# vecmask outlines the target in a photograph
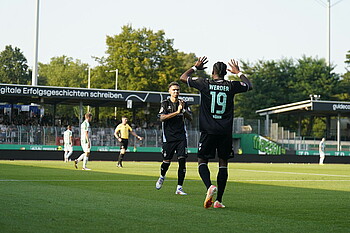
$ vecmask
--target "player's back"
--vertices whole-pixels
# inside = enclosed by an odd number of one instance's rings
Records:
[[[88,137],[92,136],[91,135],[91,130],[89,122],[86,120],[82,122],[81,127],[81,140],[84,141],[86,140],[86,130],[88,133]]]
[[[70,143],[70,137],[72,136],[72,132],[70,130],[66,130],[64,133],[64,143]]]
[[[233,121],[234,99],[235,94],[243,92],[248,91],[248,85],[243,82],[226,80],[222,79],[215,79],[194,78],[190,77],[188,81],[189,86],[193,87],[199,90],[201,94],[201,100],[199,120],[200,122],[200,129],[202,132],[206,132],[210,134],[230,134],[232,131]]]

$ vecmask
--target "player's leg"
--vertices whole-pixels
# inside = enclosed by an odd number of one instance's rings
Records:
[[[186,158],[181,156],[181,157],[178,158],[178,165],[179,163],[178,170],[178,182],[175,194],[183,195],[187,195],[188,194],[183,191],[183,185],[185,177],[186,171]]]
[[[77,164],[84,159],[85,155],[85,152],[87,148],[87,145],[83,143],[81,144],[83,151],[83,152],[78,158],[74,160],[74,165],[77,170],[78,168]]]
[[[119,167],[123,167],[122,164],[123,159],[126,151],[124,148],[121,148],[120,153],[118,158],[118,162],[117,166]]]
[[[71,149],[70,152],[69,150],[66,156],[66,157],[67,163],[69,159],[73,152]]]
[[[200,176],[207,189],[212,185],[212,183],[210,177],[210,171],[208,167],[208,159],[198,158],[198,166],[199,164],[198,171]]]
[[[161,169],[160,175],[161,173],[161,177],[165,177],[168,170],[170,166],[171,162],[170,160],[163,160],[162,165],[161,163],[161,167],[160,171]]]
[[[219,170],[217,176],[217,196],[216,200],[214,204],[214,208],[222,208],[226,207],[222,204],[222,198],[226,187],[228,176],[228,159],[233,157],[232,139],[232,135],[224,135],[219,138],[218,145],[219,168]]]
[[[214,204],[214,208],[222,208],[226,207],[222,204],[222,199],[225,189],[227,183],[228,175],[228,160],[226,159],[219,158],[219,169],[217,177],[217,196],[216,200]]]
[[[200,141],[199,139],[198,156],[198,165],[199,163],[198,169],[200,176],[207,189],[206,197],[204,203],[204,208],[208,208],[212,206],[212,203],[213,197],[216,192],[216,186],[212,185],[212,183],[210,177],[210,171],[208,167],[208,163],[209,159],[215,158],[216,146],[215,137],[216,139],[215,135],[210,135],[206,133],[201,132]]]
[[[181,195],[186,195],[188,194],[183,191],[183,185],[186,173],[186,158],[188,157],[187,152],[187,142],[188,141],[184,140],[179,142],[176,144],[176,150],[178,158],[178,184],[175,193]]]
[[[161,189],[162,186],[164,182],[166,174],[171,163],[171,161],[169,160],[163,160],[162,164],[161,165],[160,172],[160,176],[157,181],[156,184],[156,188],[157,190]]]
[[[120,154],[118,159],[118,163],[117,166],[121,168],[123,167],[122,162],[124,158],[124,156],[126,152],[128,145],[128,140],[126,139],[122,139],[121,144],[120,150]]]
[[[90,153],[91,152],[85,152],[85,155],[83,159],[83,170],[92,170],[88,168],[85,166],[87,165]]]
[[[171,160],[174,154],[174,150],[173,143],[164,143],[162,147],[162,153],[163,161],[160,168],[160,176],[157,181],[156,184],[156,189],[160,190],[164,182],[166,174],[170,166],[171,162]]]
[[[68,151],[65,150],[64,155],[64,162],[67,162],[68,161],[67,158]]]
[[[322,165],[324,164],[325,155],[320,155],[320,157],[319,164]]]
[[[208,163],[209,159],[214,158],[215,158],[215,142],[211,141],[211,136],[206,133],[201,132],[199,143],[198,152],[198,171],[201,178],[207,189],[212,185],[212,183],[210,177],[210,172],[208,167]]]
[[[199,169],[199,173],[201,178],[207,189],[206,197],[204,203],[204,208],[209,208],[212,206],[213,202],[213,197],[215,194],[217,190],[216,186],[212,185],[210,177],[210,171],[208,167],[208,159],[198,158]]]

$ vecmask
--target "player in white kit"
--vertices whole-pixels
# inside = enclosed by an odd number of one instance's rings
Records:
[[[87,169],[86,165],[88,161],[88,158],[90,154],[91,144],[91,132],[90,123],[92,119],[92,114],[90,113],[86,113],[84,122],[81,125],[81,145],[84,153],[79,156],[79,158],[74,161],[75,168],[78,169],[78,168],[77,164],[81,161],[83,160],[83,166],[82,170],[92,170],[88,168]]]
[[[69,157],[72,155],[73,151],[73,142],[72,131],[72,126],[68,125],[66,130],[63,135],[64,135],[64,152],[65,150],[64,157],[64,162],[68,162]]]

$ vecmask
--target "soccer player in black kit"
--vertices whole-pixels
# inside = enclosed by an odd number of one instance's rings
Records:
[[[199,118],[200,137],[198,149],[198,154],[199,174],[207,189],[207,194],[204,203],[204,208],[210,208],[213,204],[213,196],[217,191],[217,197],[213,208],[222,208],[226,207],[222,204],[222,200],[228,177],[228,159],[233,158],[232,137],[234,102],[234,95],[240,93],[248,91],[252,89],[252,84],[247,78],[239,69],[238,63],[233,59],[228,63],[231,69],[227,69],[226,63],[220,62],[214,63],[212,74],[212,79],[196,77],[190,77],[197,70],[205,70],[204,65],[208,62],[206,57],[200,57],[197,61],[194,66],[181,75],[180,80],[188,85],[199,90],[201,95],[200,113]],[[217,152],[219,159],[219,170],[217,176],[217,187],[211,184],[210,173],[208,166],[209,159],[215,158]],[[242,81],[231,81],[223,79],[228,71],[239,76]]]
[[[186,170],[187,146],[187,140],[185,124],[184,122],[185,118],[191,121],[192,119],[191,111],[186,102],[178,98],[180,93],[180,85],[176,82],[171,82],[168,87],[169,87],[170,99],[165,100],[161,103],[161,107],[158,116],[162,123],[162,139],[163,143],[162,150],[163,162],[161,165],[161,174],[156,184],[156,189],[160,189],[162,187],[164,180],[172,159],[176,151],[179,166],[178,169],[178,183],[175,194],[184,195],[188,195],[183,191],[182,186],[184,181]]]

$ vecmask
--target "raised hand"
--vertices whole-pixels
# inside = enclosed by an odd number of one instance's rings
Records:
[[[195,64],[195,67],[199,70],[203,70],[207,68],[208,67],[204,67],[204,65],[208,62],[207,57],[203,56],[204,57],[199,57]]]
[[[238,74],[240,71],[238,64],[238,61],[235,61],[234,59],[230,59],[232,60],[228,62],[228,63],[230,67],[231,68],[226,70],[234,74]]]

